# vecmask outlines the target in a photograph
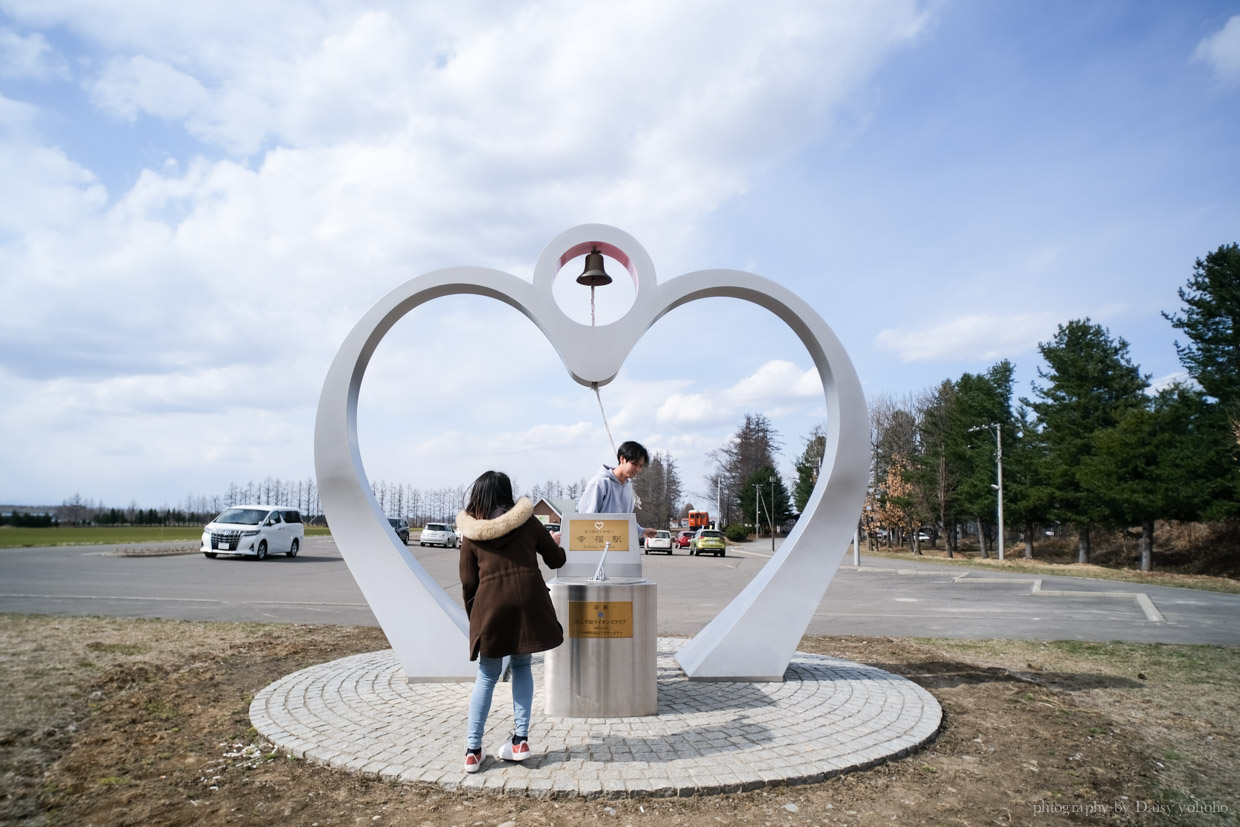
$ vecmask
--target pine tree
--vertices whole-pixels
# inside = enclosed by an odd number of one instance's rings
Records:
[[[1195,269],[1186,286],[1179,289],[1178,294],[1185,306],[1180,316],[1163,313],[1176,329],[1183,331],[1189,339],[1188,344],[1175,343],[1178,356],[1188,373],[1199,383],[1206,393],[1228,406],[1240,406],[1240,245],[1233,243],[1219,248],[1196,262]]]
[[[997,443],[989,426],[998,425],[1004,445],[1010,445],[1014,437],[1010,408],[1014,368],[1008,360],[1002,360],[980,374],[964,373],[955,384],[951,416],[947,423],[946,448],[955,478],[955,487],[950,502],[950,512],[953,524],[971,520],[977,523],[981,554],[984,558],[989,556],[989,531],[997,515],[997,492],[995,488],[997,473]]]
[[[1017,411],[1014,423],[1014,438],[1004,443],[1005,513],[1010,515],[1011,525],[1020,526],[1024,539],[1024,558],[1033,559],[1034,541],[1038,528],[1048,520],[1055,500],[1053,491],[1048,482],[1045,444],[1027,408],[1020,406]]]
[[[932,541],[937,542],[937,526],[947,527],[955,521],[956,495],[960,479],[961,465],[959,461],[963,442],[957,422],[956,391],[953,382],[945,380],[936,388],[928,392],[921,405],[920,430],[921,458],[917,475],[917,486],[922,489],[929,521],[936,527],[932,532]],[[946,552],[949,558],[953,556],[954,545],[950,537]]]
[[[772,521],[777,526],[784,525],[791,521],[793,515],[786,486],[772,465],[767,465],[758,469],[746,479],[743,486],[746,494],[741,500],[741,511],[744,521],[755,526],[755,534],[761,534],[764,528],[769,532]]]
[[[1094,452],[1094,434],[1116,425],[1130,410],[1143,406],[1148,380],[1128,358],[1128,343],[1121,338],[1113,341],[1107,330],[1085,318],[1060,326],[1052,341],[1038,344],[1049,370],[1038,369],[1039,376],[1047,382],[1046,386],[1032,385],[1038,401],[1021,400],[1035,412],[1046,451],[1046,479],[1057,495],[1052,513],[1078,529],[1078,563],[1088,563],[1091,526],[1108,520],[1108,506],[1099,490],[1085,486],[1080,476],[1083,461]]]
[[[793,494],[794,506],[798,514],[803,512],[818,479],[825,452],[826,440],[826,433],[821,425],[815,425],[806,439],[805,447],[800,457],[795,464],[797,476]]]
[[[1186,287],[1180,288],[1178,294],[1185,306],[1181,316],[1164,315],[1174,327],[1184,332],[1190,340],[1185,346],[1176,341],[1177,354],[1186,370],[1217,403],[1220,410],[1204,409],[1201,414],[1214,424],[1222,415],[1230,419],[1230,425],[1214,448],[1240,460],[1240,315],[1240,245],[1233,243],[1218,248],[1203,260],[1199,259]],[[1214,512],[1235,515],[1240,509],[1240,474],[1234,464],[1223,471],[1218,483],[1222,490],[1231,492],[1215,503]]]
[[[1156,519],[1199,520],[1227,491],[1221,486],[1226,468],[1226,456],[1214,449],[1225,430],[1225,422],[1217,416],[1211,420],[1209,406],[1201,394],[1181,386],[1172,386],[1144,404],[1127,410],[1115,426],[1095,433],[1091,454],[1081,460],[1080,478],[1085,489],[1107,505],[1112,522],[1123,526],[1140,525],[1141,571],[1151,571],[1154,542],[1154,528]]]

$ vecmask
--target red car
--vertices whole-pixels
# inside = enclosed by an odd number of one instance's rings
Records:
[[[690,541],[694,535],[694,531],[690,530],[681,530],[674,541],[676,548],[688,548],[690,544]]]

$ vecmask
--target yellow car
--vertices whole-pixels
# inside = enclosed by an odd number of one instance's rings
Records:
[[[702,528],[698,530],[690,542],[690,554],[694,556],[711,552],[717,556],[726,556],[726,544],[722,532],[715,530]]]

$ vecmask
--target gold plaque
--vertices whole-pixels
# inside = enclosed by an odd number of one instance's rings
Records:
[[[572,519],[569,526],[570,547],[575,551],[602,551],[609,542],[611,551],[624,552],[630,551],[629,520],[602,519],[598,520],[584,519]]]
[[[599,601],[568,601],[568,637],[573,638],[633,638],[633,602]]]

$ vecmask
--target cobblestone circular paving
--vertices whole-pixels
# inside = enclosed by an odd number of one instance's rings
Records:
[[[749,790],[769,785],[810,783],[905,755],[934,737],[941,720],[941,707],[929,693],[911,681],[881,670],[826,656],[796,653],[782,683],[689,682],[673,658],[684,640],[661,638],[658,643],[658,715],[611,719],[550,717],[543,714],[541,656],[534,657],[535,692],[530,741],[536,756],[520,764],[502,762],[494,754],[512,731],[511,685],[503,682],[496,688],[484,743],[488,756],[480,773],[463,773],[465,719],[472,682],[408,684],[394,652],[387,650],[353,656],[298,671],[264,688],[253,701],[249,714],[257,730],[283,751],[308,760],[385,779],[539,797],[685,796]]]

